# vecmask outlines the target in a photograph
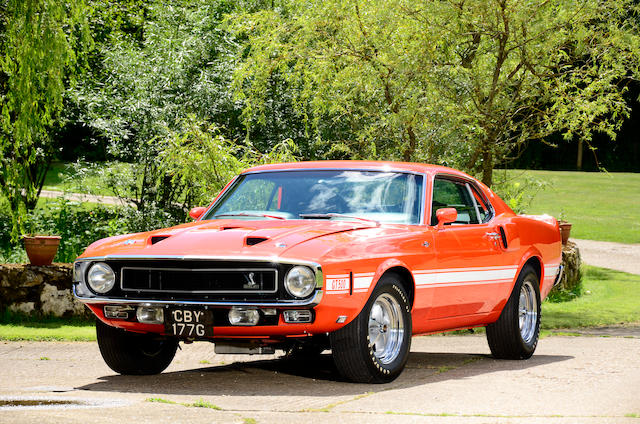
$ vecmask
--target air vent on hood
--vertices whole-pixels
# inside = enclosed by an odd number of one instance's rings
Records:
[[[150,242],[152,245],[157,243],[165,239],[171,237],[169,236],[153,236],[150,238]]]
[[[250,246],[258,244],[267,240],[269,239],[265,237],[247,237],[245,243],[246,241],[246,245]]]
[[[233,226],[226,226],[224,227],[220,227],[220,231],[230,230],[242,228],[243,227]]]

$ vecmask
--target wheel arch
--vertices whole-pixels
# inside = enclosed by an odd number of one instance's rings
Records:
[[[413,307],[415,295],[415,282],[412,274],[407,267],[400,265],[395,265],[388,268],[383,272],[381,274],[377,281],[385,275],[393,273],[398,275],[401,277],[400,282],[405,290],[409,298],[409,303],[411,310]]]
[[[514,285],[516,280],[520,275],[525,266],[530,265],[535,271],[538,277],[538,282],[539,288],[542,292],[542,285],[544,277],[543,273],[544,269],[542,261],[540,252],[534,250],[530,250],[522,259],[518,271],[514,280]]]

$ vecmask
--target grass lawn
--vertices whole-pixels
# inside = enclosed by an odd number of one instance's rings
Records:
[[[542,328],[547,329],[587,327],[620,324],[636,323],[640,322],[640,276],[591,266],[584,266],[583,286],[584,294],[571,302],[555,303],[544,302],[542,306]]]
[[[19,341],[94,341],[96,340],[94,323],[90,322],[85,324],[71,323],[66,324],[62,321],[58,323],[35,323],[13,324],[0,324],[0,340]]]
[[[582,297],[569,302],[559,303],[544,302],[542,308],[542,329],[575,328],[619,324],[640,323],[640,276],[590,266],[586,266],[583,281],[585,293]],[[0,340],[63,341],[95,341],[95,329],[92,321],[75,321],[51,318],[39,320],[22,318],[5,312],[0,318]]]
[[[46,317],[31,317],[5,310],[0,315],[0,340],[9,340],[18,341],[22,340],[39,341],[91,341],[95,340],[95,325],[93,319],[66,318]]]
[[[609,241],[625,243],[640,243],[640,173],[608,173],[508,170],[508,176],[516,180],[525,173],[534,177],[552,184],[537,194],[527,212],[533,214],[549,214],[558,218],[563,215],[564,219],[572,223],[571,237],[582,239]]]
[[[100,176],[90,172],[85,175],[76,175],[73,164],[74,163],[54,162],[47,173],[43,188],[45,190],[53,190],[92,194],[99,195],[113,196],[114,192],[104,184],[104,182]],[[93,164],[118,172],[128,172],[130,165],[123,162],[105,162]]]

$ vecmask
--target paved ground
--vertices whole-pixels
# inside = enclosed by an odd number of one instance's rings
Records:
[[[395,382],[384,385],[366,385],[341,382],[327,354],[314,364],[298,365],[271,356],[257,357],[215,355],[211,345],[202,343],[185,346],[165,373],[157,376],[132,377],[115,375],[103,364],[96,343],[24,342],[1,342],[0,347],[0,404],[8,400],[42,398],[83,402],[82,407],[0,408],[0,423],[119,423],[127,421],[138,423],[186,422],[305,423],[309,422],[360,423],[432,422],[441,423],[639,423],[640,412],[640,337],[549,337],[541,340],[535,356],[528,361],[500,361],[491,359],[484,336],[415,337],[407,369]],[[199,401],[209,408],[192,406]],[[153,402],[149,399],[162,400],[169,403]]]
[[[640,275],[640,244],[625,244],[619,243],[598,241],[575,239],[570,239],[577,244],[583,261],[587,264],[617,270]]]

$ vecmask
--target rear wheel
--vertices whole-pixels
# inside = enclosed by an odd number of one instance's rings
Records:
[[[340,373],[350,381],[368,383],[385,383],[393,380],[403,371],[410,350],[412,326],[408,297],[396,274],[388,274],[381,278],[364,308],[353,321],[341,329],[330,334],[331,347],[334,361]]]
[[[498,321],[486,327],[486,334],[490,349],[494,357],[501,359],[526,359],[532,356],[536,348],[539,336],[540,320],[540,305],[539,278],[533,267],[526,265],[521,272],[509,299],[502,312]]]
[[[177,339],[169,338],[148,334],[131,333],[108,325],[96,319],[96,335],[101,354],[107,365],[114,371],[121,374],[136,375],[143,375],[158,374],[168,367],[175,355],[178,345]]]

